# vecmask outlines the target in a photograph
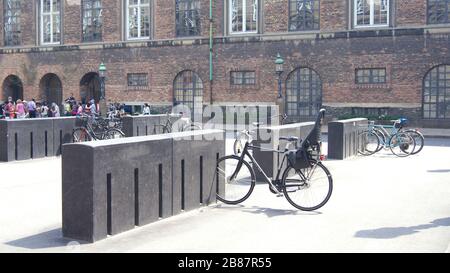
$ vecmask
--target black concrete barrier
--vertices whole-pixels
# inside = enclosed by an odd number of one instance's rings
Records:
[[[363,141],[362,136],[359,136],[359,132],[360,133],[368,128],[368,120],[363,118],[359,118],[357,119],[353,119],[338,121],[329,122],[328,127],[328,158],[333,159],[343,160],[350,157],[357,156],[359,147],[363,145]]]
[[[129,116],[123,117],[123,131],[125,136],[129,137],[146,136],[159,134],[163,133],[163,126],[159,125],[165,125],[169,117],[166,115],[148,115],[144,116]],[[181,118],[181,115],[170,115],[171,122],[174,123]]]
[[[269,149],[274,149],[281,150],[286,148],[287,142],[285,141],[279,141],[280,137],[286,136],[287,137],[294,136],[299,138],[299,141],[307,137],[307,136],[314,127],[314,122],[306,122],[304,123],[298,123],[276,126],[261,126],[258,131],[258,135],[257,139],[253,141],[253,145],[261,147],[261,149],[257,148],[253,149],[253,155],[264,171],[269,177],[275,178],[279,165],[283,159],[281,154],[277,154],[266,150]],[[264,180],[262,174],[256,171],[256,177],[258,181]]]
[[[68,238],[90,242],[95,242],[116,234],[133,229],[165,218],[215,202],[216,194],[220,187],[214,178],[216,161],[225,154],[225,143],[222,130],[197,131],[102,141],[64,145],[62,160],[62,189],[63,235]]]
[[[26,119],[4,120],[0,120],[0,161],[8,162],[11,161],[33,159],[60,155],[62,144],[72,142],[72,132],[76,125],[76,119],[73,117],[63,117],[60,118]]]

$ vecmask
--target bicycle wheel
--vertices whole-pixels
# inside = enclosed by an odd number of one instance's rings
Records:
[[[421,152],[424,146],[425,142],[424,136],[419,132],[415,130],[407,130],[402,132],[408,133],[414,140],[416,145],[415,148],[415,149],[411,154],[411,155],[415,155]]]
[[[75,128],[72,135],[73,137],[73,141],[74,143],[91,141],[93,140],[92,136],[89,133],[86,129],[87,128]]]
[[[202,130],[201,126],[200,126],[196,124],[190,124],[186,126],[183,129],[183,131],[191,131]]]
[[[125,136],[125,135],[121,130],[114,128],[109,128],[105,133],[103,137],[103,139],[113,139],[124,138]]]
[[[414,152],[415,148],[415,142],[413,138],[407,133],[401,132],[399,132],[392,137],[389,142],[389,147],[392,153],[395,155],[399,157],[406,157],[410,155]]]
[[[164,134],[171,133],[171,131],[169,127],[167,125],[163,124],[158,124],[160,125],[155,125],[154,128],[154,134]]]
[[[332,177],[329,171],[322,163],[315,160],[311,160],[312,164],[312,167],[300,170],[296,170],[289,166],[285,171],[282,178],[282,185],[284,194],[289,203],[294,206],[294,207],[303,211],[313,211],[319,209],[327,203],[331,196],[333,188],[333,184]]]
[[[377,150],[376,153],[380,151],[384,148],[385,148],[387,141],[386,142],[386,137],[385,132],[384,134],[382,130],[375,128],[374,127],[373,132],[379,137],[380,141],[380,145],[379,145]]]
[[[239,157],[232,155],[230,156],[222,157],[218,162],[216,168],[216,173],[215,177],[218,188],[217,199],[222,202],[228,204],[238,204],[246,200],[251,194],[255,186],[255,174],[249,163],[245,161],[241,161]],[[231,179],[232,175],[236,178]]]
[[[378,135],[371,131],[365,131],[361,133],[360,132],[359,136],[362,140],[362,142],[359,148],[358,147],[358,151],[361,155],[368,156],[372,155],[378,151],[380,144],[380,140]]]

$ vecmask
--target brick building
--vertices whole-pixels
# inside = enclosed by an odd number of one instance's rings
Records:
[[[242,104],[248,105],[275,104],[278,87],[274,61],[279,52],[285,61],[282,79],[287,114],[303,119],[314,114],[321,105],[329,109],[335,117],[345,114],[373,114],[404,115],[426,126],[450,127],[450,0],[189,0],[1,0],[0,19],[2,25],[0,36],[0,78],[2,86],[1,101],[9,97],[29,99],[34,98],[58,102],[72,94],[79,99],[98,98],[98,66],[102,61],[107,67],[106,91],[108,100],[133,104],[171,105],[175,101],[184,102],[199,109],[201,105],[215,104],[219,105]],[[212,55],[210,60],[210,30],[212,34]]]

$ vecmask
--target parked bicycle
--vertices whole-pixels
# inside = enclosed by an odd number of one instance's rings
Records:
[[[257,136],[257,129],[261,126],[265,124],[263,123],[255,122],[251,125],[255,128],[251,130],[249,130],[245,129],[237,133],[236,139],[233,145],[233,151],[235,155],[239,156],[243,150],[245,145],[245,143],[251,143]],[[271,120],[274,120],[276,118],[280,118],[281,116],[281,124],[279,125],[284,125],[284,124],[288,117],[286,114],[282,114],[284,115],[278,115],[271,117]]]
[[[178,132],[201,130],[202,130],[202,126],[200,124],[191,122],[192,121],[188,118],[182,118],[178,121],[174,123],[172,121],[173,115],[169,114],[168,112],[166,116],[167,118],[166,123],[164,124],[155,125],[155,132],[159,132],[159,129],[163,134],[167,133],[171,133],[175,131]],[[182,112],[181,115],[183,115]]]
[[[384,149],[390,149],[393,154],[399,157],[404,157],[418,153],[423,149],[424,143],[424,139],[422,134],[416,130],[402,130],[407,123],[407,119],[401,119],[393,121],[393,125],[375,125],[372,120],[369,124],[368,130],[363,131],[360,135],[363,139],[364,143],[359,149],[359,153],[363,155],[372,155]]]
[[[311,211],[316,210],[322,207],[327,203],[331,196],[333,187],[333,182],[331,174],[327,168],[322,164],[321,145],[321,127],[324,118],[325,110],[321,110],[315,124],[314,128],[303,142],[296,137],[281,137],[280,141],[287,141],[288,145],[285,150],[276,150],[264,149],[284,156],[279,166],[275,179],[269,178],[255,158],[249,153],[249,149],[254,148],[264,148],[252,146],[249,142],[245,143],[244,148],[240,156],[232,155],[223,157],[218,160],[215,177],[216,181],[220,187],[217,194],[217,199],[226,204],[238,204],[249,198],[254,189],[256,181],[254,167],[263,175],[264,179],[269,185],[270,191],[278,196],[284,196],[291,205],[298,209],[305,211]],[[295,146],[295,150],[290,150],[291,146]],[[296,149],[299,143],[300,148]]]
[[[125,137],[125,135],[120,129],[116,128],[109,128],[109,120],[98,117],[87,115],[82,115],[77,117],[82,123],[81,127],[75,128],[72,135],[73,137],[73,142],[83,142],[95,140],[101,140],[121,138]]]

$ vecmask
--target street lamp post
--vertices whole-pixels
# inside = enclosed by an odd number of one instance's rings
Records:
[[[101,63],[99,67],[100,88],[100,104],[99,102],[100,108],[100,113],[102,117],[106,117],[107,115],[107,110],[106,99],[105,88],[106,70],[106,66],[103,64],[105,63]]]
[[[278,52],[277,57],[277,58],[275,62],[276,69],[276,73],[278,77],[278,88],[277,105],[279,110],[280,124],[281,124],[283,120],[283,116],[285,113],[285,105],[283,97],[282,86],[282,75],[284,71],[284,61],[279,53]]]

